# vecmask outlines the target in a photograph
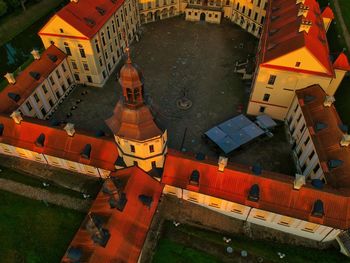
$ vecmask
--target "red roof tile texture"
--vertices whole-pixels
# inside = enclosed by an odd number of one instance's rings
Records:
[[[321,73],[324,75],[333,76],[334,74],[332,65],[329,56],[329,49],[322,17],[319,5],[316,0],[305,0],[304,6],[309,7],[308,12],[306,17],[298,16],[299,8],[302,7],[302,3],[297,5],[295,0],[273,0],[268,6],[266,20],[261,40],[261,50],[259,54],[258,63],[262,66],[269,65],[269,61],[290,53],[304,47],[320,62],[327,71],[326,73]],[[304,32],[299,32],[300,23],[304,20],[311,21],[312,25],[308,33]],[[284,70],[298,71],[300,69],[292,68],[287,68],[283,67]],[[319,74],[320,72],[314,72],[311,70],[307,73],[314,74]],[[328,14],[329,10],[325,13]]]
[[[71,2],[59,11],[56,15],[65,21],[89,39],[94,37],[94,36],[105,24],[113,15],[119,8],[124,2],[124,0],[114,0],[116,1],[108,0],[79,0],[77,3]],[[44,27],[39,33],[39,36],[44,31]]]
[[[128,262],[130,263],[137,262],[143,247],[154,214],[157,208],[163,187],[160,183],[140,169],[135,167],[117,171],[115,175],[122,180],[127,180],[125,187],[123,191],[126,194],[127,202],[123,212],[116,209],[111,209],[109,203],[110,194],[106,194],[101,191],[92,205],[90,212],[92,214],[102,215],[108,219],[103,227],[109,230],[110,238],[106,246],[102,247],[93,243],[89,234],[85,229],[84,222],[71,242],[70,247],[79,247],[83,252],[83,262],[95,263],[106,262]],[[139,195],[151,196],[153,201],[150,207],[144,205],[139,199]],[[66,255],[61,262],[70,262]]]
[[[2,124],[4,128],[2,135],[0,137],[0,143],[6,144],[44,154],[100,168],[111,171],[115,170],[114,164],[118,157],[118,152],[117,147],[112,137],[96,137],[90,134],[77,130],[73,137],[69,136],[62,126],[50,127],[48,122],[29,118],[25,118],[20,124],[16,124],[12,118],[2,115],[0,115],[0,124]],[[81,154],[87,144],[91,144],[91,153],[89,159],[82,158]],[[40,134],[45,134],[44,147],[38,147],[35,143]]]
[[[167,155],[162,179],[162,183],[185,189],[190,189],[200,193],[237,203],[308,221],[312,222],[319,223],[319,219],[312,216],[311,214],[314,203],[318,198],[323,201],[325,214],[322,221],[323,225],[342,229],[346,229],[350,227],[350,202],[349,195],[345,196],[340,195],[330,189],[318,190],[309,185],[305,185],[299,190],[293,190],[293,177],[281,174],[263,171],[261,175],[253,175],[249,167],[235,164],[230,165],[222,172],[218,171],[218,166],[213,162],[209,160],[203,161],[199,161],[194,158],[172,150],[169,150]],[[254,202],[247,200],[248,194],[250,189],[253,184],[258,184],[260,189],[260,198],[258,202]],[[199,187],[195,190],[193,186],[189,185],[189,179],[193,170],[198,170],[200,174],[199,183]]]
[[[323,104],[327,95],[319,85],[314,85],[304,89],[296,91],[296,95],[299,101],[303,102],[305,96],[311,96],[315,98],[312,101],[307,103],[306,102],[302,103],[301,109],[303,113],[307,126],[312,132],[311,138],[315,147],[319,160],[324,171],[326,180],[328,184],[337,189],[348,188],[350,187],[350,147],[341,146],[340,143],[344,134],[340,127],[342,123],[334,105],[326,108]],[[340,160],[344,162],[338,167],[333,169],[329,169],[327,163],[331,160]],[[314,130],[317,123],[323,123],[327,125],[327,127],[319,131]]]
[[[63,52],[53,45],[52,45],[42,53],[40,60],[35,60],[25,69],[16,77],[16,84],[9,84],[0,94],[0,113],[11,113],[19,107],[35,90],[61,63],[66,57],[65,53]],[[7,95],[10,93],[18,94],[21,98],[16,102]],[[38,80],[34,78],[30,75],[30,72],[36,72],[40,74],[40,78]],[[57,58],[57,61],[53,61],[49,58]]]

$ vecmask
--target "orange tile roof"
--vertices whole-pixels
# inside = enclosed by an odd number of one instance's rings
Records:
[[[311,138],[313,142],[322,167],[324,171],[327,183],[338,189],[350,187],[350,147],[341,147],[340,142],[344,133],[339,127],[342,123],[334,105],[326,108],[323,104],[326,97],[326,94],[322,88],[318,85],[312,85],[312,86],[296,91],[296,95],[300,101],[303,101],[305,96],[311,96],[315,98],[309,103],[302,103],[301,109],[303,113],[307,126],[312,133]],[[336,159],[344,161],[340,167],[330,170],[327,166],[327,162]],[[319,122],[325,123],[328,126],[322,130],[317,132],[314,127]]]
[[[0,143],[6,144],[37,152],[72,161],[89,165],[111,171],[115,170],[114,164],[118,157],[118,152],[117,147],[112,137],[95,137],[94,135],[81,131],[77,130],[73,137],[69,136],[62,126],[50,127],[48,122],[25,117],[21,124],[17,124],[9,117],[0,114],[0,124],[2,124],[4,128],[2,135],[0,137]],[[91,150],[90,159],[81,158],[81,154],[86,144],[91,144]],[[35,142],[42,132],[45,136],[44,147],[39,147],[35,145]]]
[[[314,202],[318,199],[323,201],[325,214],[322,221],[323,225],[347,230],[350,226],[350,202],[349,193],[345,196],[339,194],[328,187],[324,187],[322,191],[313,187],[308,184],[304,186],[299,190],[293,190],[293,177],[281,174],[263,171],[261,175],[253,175],[249,167],[235,164],[228,165],[223,172],[218,171],[217,163],[209,160],[203,161],[199,161],[194,158],[172,150],[169,150],[167,155],[162,179],[162,183],[185,189],[187,189],[241,204],[308,221],[317,223],[321,223],[318,218],[314,218],[311,214]],[[260,189],[260,198],[258,202],[254,202],[247,200],[249,190],[253,184],[258,184]],[[193,170],[198,170],[200,175],[198,188],[189,185],[189,178]]]
[[[269,61],[297,50],[304,47],[308,49],[310,53],[314,55],[327,70],[326,76],[334,76],[333,68],[329,56],[329,49],[319,5],[316,0],[305,0],[305,6],[309,7],[308,13],[305,19],[312,22],[312,25],[308,33],[304,32],[299,32],[299,27],[302,20],[302,16],[298,16],[299,4],[297,6],[295,0],[276,0],[272,1],[269,1],[264,29],[261,37],[260,52],[258,58],[258,63],[262,66],[269,66]],[[285,68],[284,66],[283,70],[287,70],[299,72],[301,70],[294,68]],[[309,74],[319,74],[319,72],[315,72],[310,69]]]
[[[93,38],[93,37],[105,24],[110,18],[119,8],[124,2],[124,0],[79,0],[78,3],[70,2],[56,14],[58,16],[84,35],[89,38]],[[39,31],[39,35],[43,33],[43,29]]]
[[[340,70],[350,71],[350,66],[347,56],[342,52],[337,58],[333,64],[333,67],[336,69],[342,69]]]
[[[56,68],[66,57],[66,54],[53,45],[52,45],[42,53],[40,60],[35,60],[25,69],[16,77],[16,83],[12,85],[10,83],[0,94],[0,113],[11,113],[19,107],[34,91]],[[20,97],[19,101],[16,102],[7,95],[10,93],[18,94]],[[37,80],[33,78],[30,74],[30,72],[36,72],[40,74],[40,78]],[[55,62],[50,59],[51,56],[54,56],[58,59]]]
[[[137,262],[144,244],[153,216],[157,208],[163,187],[160,183],[151,177],[139,168],[132,167],[116,172],[115,176],[126,182],[124,189],[122,191],[126,194],[127,202],[123,211],[110,208],[109,201],[110,195],[101,191],[92,205],[89,213],[103,216],[107,219],[103,227],[109,230],[110,237],[105,247],[94,244],[88,232],[86,231],[84,222],[71,242],[70,247],[75,247],[80,248],[83,252],[83,262],[95,263],[106,262]],[[139,195],[145,195],[153,197],[153,201],[150,207],[145,206],[139,199]],[[66,255],[62,258],[62,262],[70,262]]]

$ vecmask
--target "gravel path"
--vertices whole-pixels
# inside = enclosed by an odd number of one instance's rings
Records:
[[[37,200],[46,201],[46,202],[67,208],[83,212],[87,212],[91,205],[91,200],[83,200],[75,198],[70,197],[63,194],[53,193],[43,189],[33,187],[9,180],[0,178],[0,189],[20,195],[33,199]]]

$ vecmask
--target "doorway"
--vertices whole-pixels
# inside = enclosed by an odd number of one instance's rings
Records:
[[[200,21],[205,21],[206,17],[206,14],[205,13],[201,13],[200,17]]]

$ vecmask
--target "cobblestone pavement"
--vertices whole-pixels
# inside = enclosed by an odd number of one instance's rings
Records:
[[[142,69],[145,80],[145,96],[161,126],[168,129],[169,147],[180,150],[183,141],[183,148],[192,152],[201,152],[210,156],[217,156],[212,146],[205,144],[201,137],[206,130],[238,114],[237,108],[241,103],[244,107],[248,100],[248,94],[239,75],[234,73],[235,61],[254,55],[257,43],[257,39],[245,32],[241,28],[226,21],[219,25],[209,24],[201,22],[189,22],[180,17],[160,21],[142,26],[143,33],[140,42],[131,45],[132,60]],[[66,100],[52,118],[72,122],[83,129],[96,131],[100,129],[110,134],[109,128],[105,125],[104,120],[111,116],[114,107],[121,94],[121,86],[116,82],[118,68],[103,88],[78,87]],[[234,153],[230,160],[251,165],[257,163],[261,163],[264,169],[287,173],[291,173],[290,164],[289,148],[284,136],[276,136],[267,142],[255,142],[245,149]],[[193,106],[187,111],[183,111],[177,108],[176,102],[183,94],[186,89],[188,98],[193,102]],[[71,109],[78,99],[82,100],[72,112]],[[74,114],[69,119],[65,118],[68,112]],[[89,92],[84,96],[83,90]]]
[[[91,200],[83,200],[66,196],[62,194],[52,193],[46,190],[33,187],[9,180],[0,178],[0,189],[33,199],[38,200],[52,204],[79,211],[83,212],[87,212],[91,205]]]

